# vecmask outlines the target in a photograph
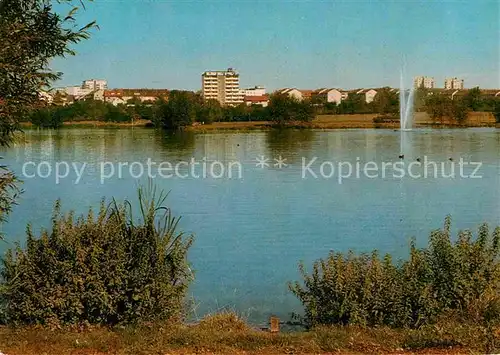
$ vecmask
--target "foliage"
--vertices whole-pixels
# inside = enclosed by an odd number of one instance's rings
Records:
[[[451,105],[451,99],[445,95],[433,94],[435,95],[430,95],[426,101],[426,110],[432,119],[437,120],[443,120],[445,116],[449,115],[449,108]]]
[[[451,111],[449,115],[454,119],[460,124],[462,124],[466,121],[468,116],[469,108],[467,104],[464,100],[454,100],[451,104],[450,111]]]
[[[301,101],[288,95],[276,94],[271,96],[268,108],[268,115],[273,122],[279,125],[283,125],[287,123],[300,122],[310,122],[315,116],[314,108],[310,102],[306,101]]]
[[[390,114],[386,115],[382,115],[378,116],[373,119],[373,123],[377,124],[386,123],[398,123],[400,122],[400,118],[396,116],[398,115],[393,114]]]
[[[132,118],[126,110],[120,110],[120,108],[111,105],[107,107],[107,111],[104,116],[104,121],[109,122],[130,122]]]
[[[389,87],[379,89],[377,92],[372,103],[373,111],[382,115],[395,114],[399,111],[399,99],[398,95],[395,91],[390,89]]]
[[[414,97],[413,107],[415,112],[421,112],[426,110],[426,103],[428,96],[429,98],[430,90],[426,88],[420,87],[415,90]]]
[[[186,91],[172,91],[169,96],[169,100],[167,102],[163,101],[158,105],[157,114],[157,121],[161,127],[169,130],[173,130],[188,126],[195,122],[196,118],[197,109],[201,103],[201,99],[194,93]]]
[[[486,324],[500,321],[500,269],[499,258],[500,226],[491,235],[486,224],[480,227],[476,239],[469,230],[460,232],[456,241],[451,241],[451,219],[447,216],[443,230],[436,230],[430,234],[428,248],[418,250],[412,242],[409,259],[395,264],[389,255],[381,259],[375,250],[370,256],[365,254],[357,255],[351,252],[346,255],[332,252],[326,259],[315,262],[311,275],[305,272],[304,265],[300,265],[303,283],[290,283],[289,288],[301,301],[305,309],[305,321],[309,326],[338,324],[385,325],[393,327],[417,327],[436,322],[439,318],[450,314],[479,323]]]
[[[368,104],[366,103],[364,95],[360,94],[353,93],[349,93],[346,99],[342,101],[338,106],[337,114],[351,114],[364,113],[368,113],[372,111],[368,106]]]
[[[0,65],[0,144],[4,145],[10,141],[14,131],[18,129],[17,121],[38,101],[38,91],[47,86],[53,81],[60,78],[61,74],[50,71],[48,65],[52,58],[75,53],[70,48],[71,44],[77,43],[89,37],[89,32],[96,24],[92,22],[78,29],[75,25],[75,16],[79,7],[73,7],[66,17],[62,17],[54,11],[52,3],[48,1],[38,0],[0,0]],[[61,3],[71,3],[71,1],[60,0]]]
[[[56,203],[51,231],[43,230],[38,238],[29,226],[27,230],[27,247],[23,250],[19,246],[7,252],[2,270],[3,284],[1,295],[5,321],[14,324],[40,324],[47,325],[88,323],[109,325],[141,321],[168,320],[182,316],[184,297],[191,278],[191,273],[186,260],[186,255],[193,239],[177,231],[179,218],[173,217],[169,208],[164,207],[165,194],[156,195],[154,189],[145,190],[141,188],[139,192],[139,204],[141,219],[136,221],[129,201],[121,205],[114,202],[107,206],[103,202],[96,217],[91,210],[86,217],[75,218],[73,212],[63,216],[59,202]]]
[[[211,123],[215,121],[219,121],[223,116],[224,112],[223,108],[217,100],[208,100],[203,103],[197,111],[197,122]]]
[[[63,18],[54,12],[50,1],[39,0],[0,0],[0,146],[6,146],[13,142],[14,133],[19,129],[19,121],[39,102],[38,91],[60,77],[60,73],[53,73],[48,67],[50,60],[55,57],[73,54],[69,46],[89,37],[89,30],[96,25],[92,22],[80,28],[75,28],[75,16],[79,7],[72,8],[68,15]],[[2,165],[0,176],[0,221],[4,221],[11,209],[16,197],[20,191],[16,184],[17,178]],[[58,2],[70,4],[71,0],[61,0]]]
[[[30,120],[34,126],[41,128],[60,128],[63,123],[63,118],[60,111],[49,109],[51,108],[39,108],[30,113]]]
[[[500,99],[495,102],[493,114],[494,114],[496,121],[496,123],[500,123]]]
[[[139,105],[132,107],[121,105],[115,106],[110,103],[90,99],[88,100],[81,100],[65,106],[51,105],[38,109],[34,110],[30,113],[29,120],[33,125],[43,128],[58,128],[62,126],[63,122],[85,121],[89,120],[94,121],[117,122],[129,122],[135,117],[141,119],[148,115],[152,117],[151,108],[144,105]]]
[[[479,111],[482,105],[481,91],[480,91],[479,87],[474,87],[476,88],[469,89],[463,99],[464,105],[469,109],[472,111]]]
[[[12,211],[12,207],[16,204],[16,201],[19,195],[22,191],[18,186],[19,181],[12,171],[9,170],[7,166],[0,164],[0,223],[5,222],[8,214]],[[0,238],[2,235],[0,232]]]
[[[432,118],[436,121],[442,121],[446,118],[454,120],[461,124],[465,122],[468,116],[469,108],[465,100],[460,98],[451,99],[451,97],[439,94],[435,94],[429,96],[426,101],[426,110]]]

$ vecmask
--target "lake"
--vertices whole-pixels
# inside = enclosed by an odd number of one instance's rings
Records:
[[[194,303],[192,318],[225,308],[235,310],[257,324],[265,323],[271,313],[288,320],[291,312],[301,312],[301,304],[287,291],[287,282],[298,279],[298,263],[302,260],[308,266],[331,250],[366,252],[376,249],[403,258],[407,256],[410,237],[415,237],[419,246],[425,246],[430,231],[441,226],[446,215],[453,215],[453,229],[476,229],[481,222],[500,225],[500,129],[459,129],[417,130],[402,133],[391,130],[300,130],[166,134],[150,129],[126,129],[64,129],[57,131],[26,131],[22,141],[2,152],[3,161],[23,179],[24,192],[3,230],[6,241],[0,244],[1,253],[16,241],[24,242],[26,223],[31,223],[35,230],[49,226],[54,201],[60,197],[64,209],[85,213],[90,206],[97,206],[102,198],[135,199],[137,185],[148,183],[148,176],[138,174],[147,167],[147,158],[157,166],[162,162],[162,175],[157,167],[151,171],[157,186],[170,192],[168,202],[175,215],[182,215],[181,229],[197,236],[189,257],[197,279],[188,292]],[[81,177],[72,170],[57,181],[54,175],[57,162],[60,176],[65,174],[64,163],[74,164]],[[424,162],[430,167],[425,178]],[[382,164],[390,167],[382,174]],[[448,177],[454,167],[455,177]],[[398,159],[402,150],[405,160]]]

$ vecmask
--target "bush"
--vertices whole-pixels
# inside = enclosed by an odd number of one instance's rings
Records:
[[[306,273],[301,263],[300,268],[304,284],[297,282],[289,284],[290,290],[299,298],[305,309],[304,322],[309,326],[337,324],[387,325],[394,327],[418,327],[425,324],[433,324],[440,317],[452,315],[460,318],[488,324],[500,320],[500,273],[499,254],[500,226],[491,235],[486,224],[479,228],[477,238],[473,239],[470,231],[460,232],[456,241],[452,242],[450,236],[451,219],[447,216],[444,229],[432,232],[427,249],[417,249],[412,242],[409,260],[395,264],[388,254],[381,260],[376,251],[369,255],[331,253],[327,259],[315,262],[311,274]]]
[[[386,115],[380,115],[376,117],[373,119],[373,123],[377,124],[378,123],[398,123],[400,122],[400,118],[395,115],[391,115],[390,114]]]
[[[313,120],[315,116],[314,108],[310,102],[306,101],[302,101],[284,94],[276,94],[271,96],[267,109],[269,118],[277,125],[283,125],[288,123],[301,122],[309,122]]]
[[[133,119],[132,118],[125,110],[120,110],[120,108],[110,105],[110,106],[104,116],[104,121],[109,122],[129,122]]]
[[[183,233],[175,232],[179,219],[172,216],[169,209],[162,206],[166,196],[161,193],[157,199],[152,188],[149,195],[139,188],[139,203],[143,218],[139,224],[135,223],[129,201],[119,205],[115,202],[106,207],[103,201],[96,217],[91,210],[86,217],[81,216],[75,220],[73,212],[63,216],[60,211],[60,203],[56,203],[51,231],[43,230],[39,238],[35,237],[31,228],[27,228],[27,247],[23,251],[19,246],[7,252],[2,272],[3,282],[1,292],[3,311],[6,322],[14,324],[38,324],[49,325],[89,323],[109,325],[157,320],[171,320],[182,316],[184,298],[192,275],[186,260],[186,254],[192,243],[192,237],[184,237]]]
[[[30,122],[35,126],[41,128],[60,128],[63,124],[63,119],[59,112],[48,108],[41,108],[32,112],[30,116]]]
[[[495,117],[496,123],[500,123],[500,99],[498,100],[496,100],[494,104],[494,109],[493,113]]]

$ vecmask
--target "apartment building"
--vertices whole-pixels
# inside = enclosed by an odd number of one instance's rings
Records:
[[[92,79],[87,80],[83,81],[81,88],[93,91],[96,90],[105,90],[108,88],[106,80]]]
[[[90,79],[83,81],[81,86],[67,86],[62,90],[68,95],[72,96],[77,100],[81,98],[87,97],[92,94],[92,96],[98,96],[94,99],[102,99],[102,94],[107,88],[107,80]]]
[[[252,88],[242,89],[241,91],[244,97],[257,96],[264,96],[266,95],[266,91],[265,87],[260,86],[256,86]]]
[[[68,86],[64,88],[64,92],[68,95],[76,97],[84,96],[89,94],[92,90],[82,88],[81,86]]]
[[[456,77],[452,77],[454,78],[446,78],[445,81],[444,85],[445,89],[455,89],[460,90],[464,89],[464,80]]]
[[[243,103],[244,96],[239,89],[239,74],[230,67],[227,71],[207,71],[202,74],[202,92],[205,100],[209,100],[211,99],[219,101],[222,105],[235,106]]]
[[[414,78],[414,88],[424,88],[431,89],[435,88],[435,81],[434,77],[422,76],[418,76]]]

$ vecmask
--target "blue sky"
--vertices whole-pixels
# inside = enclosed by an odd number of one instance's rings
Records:
[[[306,89],[326,87],[356,88],[361,87],[398,86],[400,66],[405,62],[408,83],[413,75],[434,75],[438,87],[442,87],[446,76],[458,76],[464,78],[466,87],[480,86],[487,88],[500,88],[500,6],[498,1],[378,1],[252,0],[199,0],[94,0],[81,15],[78,22],[97,20],[101,30],[94,32],[91,39],[73,47],[78,52],[75,57],[56,59],[52,64],[52,69],[64,72],[64,77],[57,85],[76,85],[86,78],[107,78],[110,88],[129,87],[173,88],[195,90],[200,88],[200,74],[206,70],[222,70],[232,66],[241,73],[241,86],[264,85],[268,88],[295,87]]]

